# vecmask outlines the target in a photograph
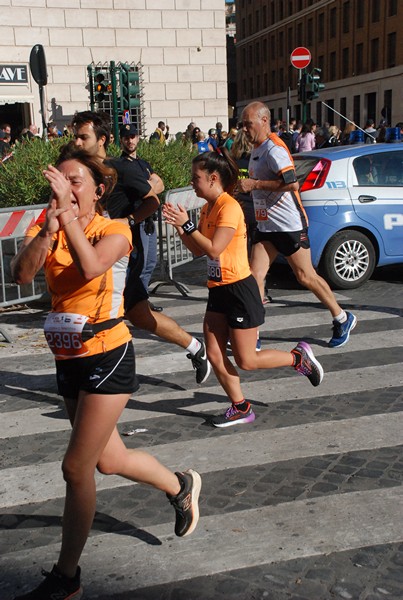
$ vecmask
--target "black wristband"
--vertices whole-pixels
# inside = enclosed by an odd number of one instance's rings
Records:
[[[189,219],[189,220],[185,222],[182,226],[183,231],[188,235],[192,234],[195,230],[196,232],[196,227],[194,223]]]

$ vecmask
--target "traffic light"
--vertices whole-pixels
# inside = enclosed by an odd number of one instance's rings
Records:
[[[307,75],[306,73],[302,73],[300,78],[298,82],[298,101],[303,104],[307,103],[306,102],[306,81]]]
[[[139,81],[140,79],[139,72],[126,63],[122,63],[119,74],[120,86],[120,107],[121,111],[140,107],[140,85]]]
[[[318,68],[314,68],[311,73],[307,73],[306,88],[306,97],[308,101],[314,100],[319,97],[319,92],[325,88],[324,84],[320,82],[321,71],[322,70]]]
[[[100,103],[109,100],[112,89],[111,83],[106,78],[104,72],[100,71],[96,71],[94,77],[94,84],[95,102]]]

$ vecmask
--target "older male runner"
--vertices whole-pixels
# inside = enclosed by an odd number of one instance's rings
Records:
[[[317,274],[312,265],[308,232],[308,220],[298,192],[299,185],[297,179],[293,160],[286,146],[279,136],[271,132],[270,123],[270,110],[261,102],[252,102],[243,109],[242,118],[243,128],[253,146],[249,166],[250,178],[240,180],[238,186],[244,192],[252,192],[256,219],[258,226],[252,250],[251,270],[257,280],[263,299],[265,277],[271,265],[279,253],[283,255],[291,267],[299,283],[313,292],[316,296],[331,312],[333,319],[333,334],[328,344],[331,347],[340,347],[347,343],[351,330],[355,327],[357,320],[353,314],[342,309],[337,302],[327,282]]]

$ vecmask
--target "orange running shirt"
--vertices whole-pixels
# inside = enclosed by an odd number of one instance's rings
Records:
[[[207,287],[213,287],[233,283],[246,278],[251,274],[247,253],[247,244],[246,227],[243,212],[239,204],[232,196],[225,192],[220,195],[211,208],[209,214],[210,205],[207,203],[202,207],[200,216],[199,229],[203,235],[212,240],[217,227],[227,227],[235,229],[235,234],[231,241],[216,261],[208,260],[208,278]]]
[[[90,317],[87,323],[97,323],[123,316],[123,292],[125,284],[126,272],[130,252],[116,263],[103,274],[89,281],[84,279],[75,265],[68,249],[66,238],[63,230],[59,230],[53,237],[54,243],[50,245],[44,267],[48,289],[52,299],[52,312],[65,313],[76,313]],[[89,356],[111,350],[131,340],[132,337],[126,325],[122,322],[111,329],[100,332],[85,343],[89,351],[85,356]],[[132,235],[129,227],[125,223],[108,219],[96,214],[85,230],[85,235],[93,246],[104,236],[115,234],[124,235],[128,240],[131,248]],[[35,237],[42,226],[36,225],[27,232],[27,237]]]

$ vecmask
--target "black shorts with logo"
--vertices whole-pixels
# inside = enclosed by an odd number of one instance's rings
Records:
[[[80,390],[91,393],[108,395],[132,393],[139,387],[136,375],[134,347],[131,341],[107,352],[86,357],[56,361],[56,375],[59,394],[66,398],[77,399]]]
[[[293,232],[262,232],[255,230],[252,243],[254,244],[267,241],[273,244],[273,245],[279,253],[285,256],[290,256],[296,252],[301,248],[306,249],[310,249],[310,243],[307,228]]]
[[[209,293],[206,311],[222,313],[226,316],[228,326],[234,329],[247,329],[257,327],[263,323],[265,318],[265,313],[257,283],[252,274],[245,279],[229,284],[209,288]]]

